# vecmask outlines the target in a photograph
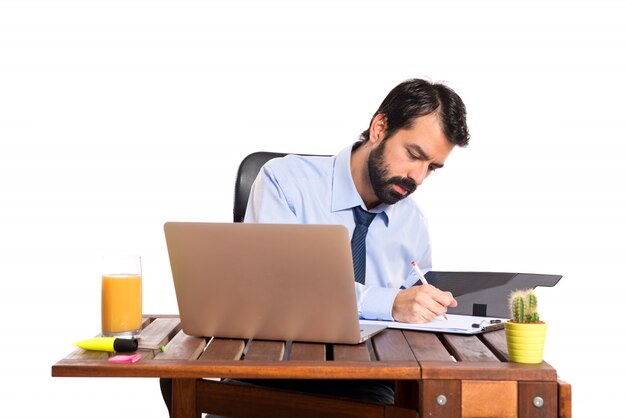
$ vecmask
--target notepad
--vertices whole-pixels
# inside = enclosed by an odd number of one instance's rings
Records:
[[[463,315],[447,314],[448,320],[441,316],[428,323],[422,324],[415,324],[392,321],[364,320],[359,320],[362,325],[385,325],[389,328],[436,332],[460,334],[478,334],[503,328],[507,318],[487,317]]]

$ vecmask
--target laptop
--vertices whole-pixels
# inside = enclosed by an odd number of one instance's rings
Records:
[[[164,229],[182,328],[185,333],[192,336],[333,343],[357,344],[386,328],[385,325],[360,326],[357,310],[351,249],[347,228],[340,225],[267,224],[174,222],[166,222]]]

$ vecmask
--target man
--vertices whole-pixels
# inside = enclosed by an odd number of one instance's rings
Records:
[[[454,146],[466,146],[469,140],[465,107],[459,96],[448,87],[419,79],[412,79],[399,84],[385,98],[358,142],[333,157],[306,157],[292,155],[268,162],[261,170],[253,186],[246,212],[245,222],[344,224],[350,232],[355,230],[356,207],[368,211],[372,217],[365,238],[365,277],[363,283],[355,282],[360,318],[378,319],[417,323],[427,322],[444,313],[449,306],[455,307],[457,303],[449,292],[444,292],[430,285],[413,286],[418,280],[410,264],[414,260],[423,271],[431,270],[431,245],[424,216],[415,202],[407,198],[435,170],[442,168]]]
[[[307,157],[292,155],[269,161],[261,170],[252,188],[244,222],[332,224],[343,224],[353,233],[352,240],[359,314],[363,318],[419,323],[427,322],[444,313],[448,307],[458,305],[453,296],[430,285],[413,286],[418,280],[410,264],[415,260],[424,272],[431,269],[431,245],[424,216],[414,201],[406,198],[434,171],[441,168],[455,145],[466,146],[469,140],[465,107],[459,96],[448,87],[419,79],[412,79],[399,84],[386,97],[358,141],[333,157]],[[383,403],[394,403],[394,392],[390,381],[344,380],[251,380],[242,383],[305,391]],[[170,380],[161,379],[162,391],[168,407],[171,396]]]

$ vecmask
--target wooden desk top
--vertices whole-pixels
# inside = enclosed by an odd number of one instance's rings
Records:
[[[111,364],[106,361],[113,353],[76,350],[52,366],[52,377],[153,377],[176,378],[238,378],[379,379],[400,380],[433,379],[514,380],[521,381],[557,381],[556,371],[549,364],[529,365],[509,363],[504,332],[500,330],[476,336],[471,336],[387,329],[360,345],[323,344],[253,340],[216,339],[191,337],[182,333],[178,316],[170,315],[147,315],[144,320],[141,344],[151,346],[166,345],[165,351],[139,350],[143,358],[135,364]]]

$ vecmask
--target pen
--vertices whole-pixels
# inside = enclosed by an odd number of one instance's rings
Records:
[[[428,282],[415,261],[412,261],[411,264],[413,268],[413,269],[418,276],[421,282],[426,285],[428,284]],[[446,320],[448,320],[447,316],[444,311],[443,316]]]
[[[154,350],[158,350],[162,352],[166,351],[165,350],[165,346],[163,345],[155,346],[139,344],[138,347],[138,349]]]

